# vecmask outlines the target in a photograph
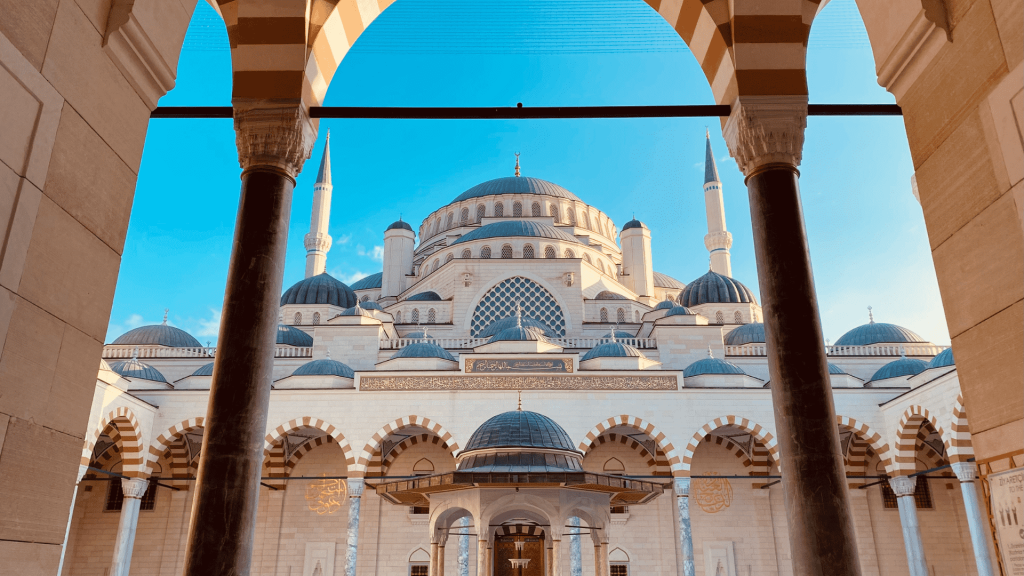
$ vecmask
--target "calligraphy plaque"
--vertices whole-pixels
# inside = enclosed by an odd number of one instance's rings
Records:
[[[571,358],[531,358],[509,359],[488,359],[470,358],[465,361],[465,373],[573,373],[573,362]]]
[[[728,479],[722,478],[699,478],[692,480],[690,498],[695,501],[704,512],[711,514],[717,513],[726,509],[732,504],[733,496],[733,490]],[[717,472],[712,472],[708,475],[718,475]]]
[[[346,487],[342,479],[325,479],[310,482],[306,489],[305,497],[308,509],[319,515],[332,514],[340,509],[345,498]]]
[[[677,375],[649,375],[593,376],[577,374],[567,375],[491,375],[429,376],[425,375],[407,376],[381,376],[359,375],[359,389],[365,391],[426,390],[678,390]]]

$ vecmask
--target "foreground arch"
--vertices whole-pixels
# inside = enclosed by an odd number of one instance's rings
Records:
[[[682,476],[689,476],[694,453],[702,440],[719,428],[730,425],[741,429],[749,433],[767,448],[770,461],[778,467],[779,463],[778,450],[774,436],[765,427],[746,418],[731,415],[727,415],[713,420],[701,427],[693,436],[683,451],[682,460]]]
[[[585,438],[579,445],[579,449],[585,456],[594,446],[598,438],[607,430],[620,426],[632,428],[643,433],[652,439],[667,458],[669,466],[673,476],[683,475],[682,461],[677,454],[674,445],[667,440],[667,436],[652,424],[638,417],[627,415],[620,415],[609,418],[598,424],[588,432]]]
[[[140,478],[148,475],[144,462],[142,449],[143,443],[142,434],[137,419],[130,409],[123,407],[118,407],[103,417],[86,442],[81,455],[80,466],[90,466],[93,450],[98,439],[109,425],[116,428],[122,452],[122,475],[132,478]]]

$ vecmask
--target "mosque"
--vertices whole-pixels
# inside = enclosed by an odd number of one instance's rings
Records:
[[[762,312],[757,295],[732,275],[722,187],[708,138],[703,186],[710,271],[686,283],[653,270],[653,232],[635,217],[618,228],[610,216],[556,183],[515,173],[476,185],[424,217],[418,228],[400,219],[383,230],[383,269],[348,286],[326,273],[332,180],[329,134],[314,191],[304,279],[283,291],[251,574],[296,576],[673,575],[740,576],[793,574]],[[906,575],[923,560],[934,576],[976,574],[992,552],[980,487],[974,482],[971,439],[952,350],[870,317],[826,348],[847,484],[863,575]],[[216,351],[168,323],[132,329],[104,347],[62,560],[64,576],[181,574]]]

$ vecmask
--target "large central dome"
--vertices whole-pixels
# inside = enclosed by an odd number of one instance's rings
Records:
[[[457,202],[487,196],[505,194],[529,194],[542,195],[575,200],[580,200],[577,196],[560,186],[551,182],[535,178],[513,176],[494,179],[474,186],[457,197],[453,202]]]
[[[457,239],[452,245],[478,240],[509,237],[527,237],[544,238],[574,243],[581,243],[576,237],[553,226],[532,221],[514,220],[495,222],[475,229]]]

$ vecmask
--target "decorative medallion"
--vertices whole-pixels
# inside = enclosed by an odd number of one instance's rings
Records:
[[[320,515],[332,514],[340,509],[345,498],[346,486],[342,479],[325,479],[312,481],[306,488],[305,497],[308,509]]]
[[[692,480],[690,496],[704,512],[711,514],[717,513],[726,509],[731,505],[733,497],[733,491],[729,480],[724,478],[696,478]],[[718,475],[718,472],[709,472],[708,475]]]
[[[528,358],[526,359],[467,359],[465,365],[465,373],[534,373],[538,372],[547,373],[573,373],[573,362],[571,358]]]

